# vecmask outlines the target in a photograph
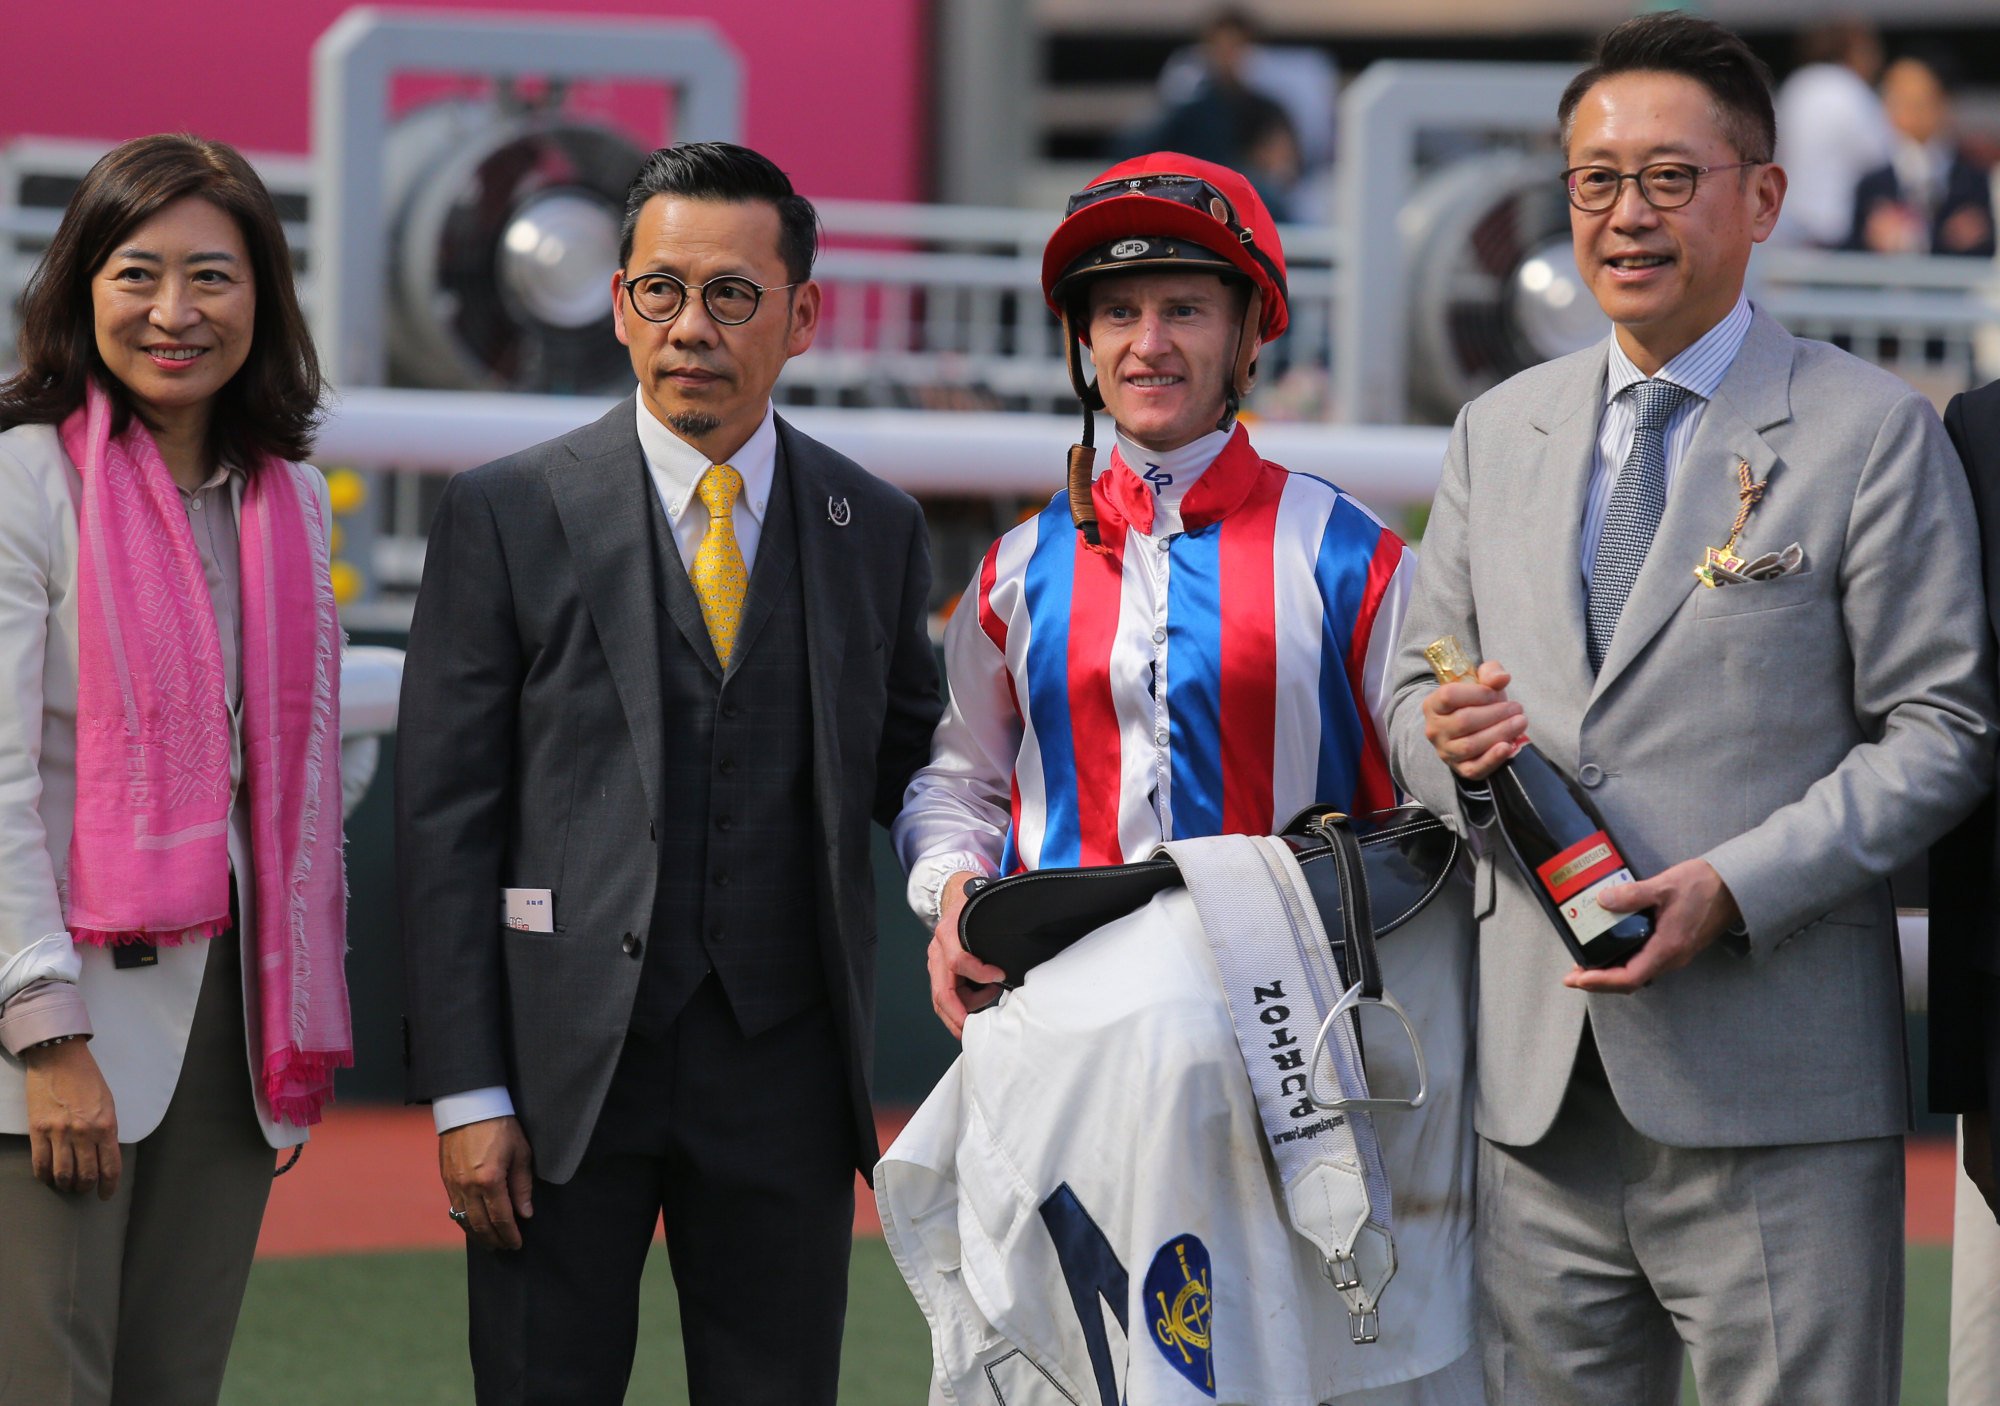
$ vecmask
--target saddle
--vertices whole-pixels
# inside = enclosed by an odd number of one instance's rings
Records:
[[[959,925],[964,948],[1005,972],[1005,985],[1019,986],[1033,967],[1175,887],[1186,887],[1201,920],[1292,1226],[1312,1247],[1349,1311],[1351,1339],[1357,1346],[1378,1340],[1380,1295],[1397,1270],[1390,1187],[1372,1117],[1377,1113],[1405,1113],[1424,1107],[1430,1084],[1422,1044],[1408,1013],[1384,986],[1375,944],[1415,918],[1444,891],[1462,850],[1459,838],[1432,815],[1413,805],[1355,820],[1326,806],[1313,806],[1293,819],[1276,838],[1235,837],[1171,842],[1149,860],[1121,866],[1044,870],[970,887]],[[1417,1088],[1407,1096],[1381,1097],[1371,1088],[1359,1017],[1366,1005],[1393,1013],[1410,1043]],[[1302,1006],[1319,1031],[1310,1044],[1274,1027]]]
[[[1382,990],[1374,942],[1408,923],[1443,890],[1464,849],[1462,840],[1425,809],[1413,804],[1352,818],[1327,805],[1312,805],[1281,829],[1311,890],[1341,973],[1372,1001]],[[1183,884],[1172,857],[1163,855],[1120,866],[1044,869],[997,880],[974,880],[958,923],[965,950],[1006,972],[1005,986],[1018,988],[1029,970],[1101,926],[1136,911],[1157,894]]]

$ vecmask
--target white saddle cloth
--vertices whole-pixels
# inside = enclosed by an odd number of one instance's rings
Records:
[[[1030,973],[1023,987],[967,1023],[963,1053],[878,1165],[875,1184],[886,1238],[932,1329],[935,1397],[969,1406],[1110,1406],[1124,1401],[1152,1406],[1308,1406],[1427,1375],[1452,1363],[1472,1345],[1471,919],[1463,884],[1380,944],[1384,982],[1408,1011],[1428,1054],[1432,1094],[1423,1110],[1375,1117],[1394,1195],[1399,1268],[1383,1299],[1380,1342],[1350,1344],[1346,1306],[1285,1214],[1240,1052],[1191,898],[1178,888],[1093,933]],[[1365,1024],[1371,1083],[1379,1090],[1414,1089],[1414,1057],[1397,1031]]]

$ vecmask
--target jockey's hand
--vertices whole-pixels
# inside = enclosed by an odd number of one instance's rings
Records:
[[[977,875],[967,870],[952,875],[941,891],[940,916],[927,952],[933,1008],[954,1037],[960,1039],[969,1013],[990,1006],[999,999],[1004,972],[966,952],[959,939],[959,919],[966,902],[966,886]]]

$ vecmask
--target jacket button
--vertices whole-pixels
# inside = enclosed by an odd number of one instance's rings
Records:
[[[710,930],[708,937],[709,942],[716,944],[722,943],[725,939],[725,934],[723,930],[719,928],[715,928]]]
[[[737,704],[732,700],[723,702],[720,709],[721,715],[725,718],[733,719],[737,717],[739,710]]]
[[[1604,774],[1600,767],[1593,763],[1586,763],[1579,769],[1578,780],[1587,788],[1597,788],[1604,779]]]
[[[718,872],[714,877],[713,881],[716,886],[725,888],[729,886],[730,882],[730,875],[726,872]]]
[[[637,935],[629,932],[623,935],[621,946],[623,951],[628,955],[637,958],[643,953],[644,943]]]
[[[729,832],[733,827],[733,818],[727,815],[717,818],[716,825],[719,831]]]
[[[718,770],[723,776],[733,775],[736,769],[736,764],[732,758],[722,758],[718,764]]]

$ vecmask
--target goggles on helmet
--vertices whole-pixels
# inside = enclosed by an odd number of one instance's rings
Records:
[[[1208,181],[1195,177],[1170,174],[1150,174],[1107,182],[1072,195],[1066,205],[1065,218],[1104,200],[1134,194],[1167,200],[1202,211],[1223,224],[1243,243],[1251,242],[1227,197]]]
[[[1101,182],[1069,197],[1063,221],[1106,202],[1137,196],[1165,201],[1197,213],[1221,228],[1212,242],[1184,229],[1177,238],[1162,239],[1157,231],[1146,237],[1118,238],[1080,252],[1052,283],[1051,296],[1058,299],[1075,287],[1078,278],[1124,267],[1143,267],[1160,263],[1219,263],[1236,266],[1239,273],[1250,276],[1242,261],[1243,254],[1268,280],[1282,307],[1286,285],[1285,271],[1256,240],[1255,231],[1243,225],[1235,204],[1221,188],[1203,177],[1171,173],[1147,173]],[[1239,249],[1234,257],[1206,244],[1232,241]]]

